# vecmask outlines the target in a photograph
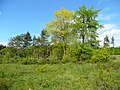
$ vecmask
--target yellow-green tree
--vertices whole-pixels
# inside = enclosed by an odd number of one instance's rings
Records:
[[[51,40],[55,43],[62,43],[63,45],[64,55],[66,51],[66,46],[69,38],[68,38],[70,35],[71,31],[71,27],[70,26],[73,20],[73,18],[74,12],[69,10],[66,10],[65,8],[61,8],[63,9],[57,10],[54,12],[55,18],[49,22],[46,26],[47,30],[50,32],[51,36]]]

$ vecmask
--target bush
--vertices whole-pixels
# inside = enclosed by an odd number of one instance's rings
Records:
[[[62,63],[72,62],[76,62],[77,60],[77,58],[76,57],[72,57],[68,55],[64,55],[62,61]]]
[[[93,52],[92,54],[93,50],[90,46],[85,45],[81,47],[81,52],[79,60],[82,61],[87,61],[91,59]]]
[[[109,61],[110,57],[110,56],[106,48],[99,48],[101,49],[97,49],[93,51],[93,54],[91,58],[90,62],[95,62],[93,63],[100,62],[105,62]]]
[[[62,44],[57,45],[59,46],[55,46],[55,47],[52,51],[52,53],[50,57],[49,56],[49,60],[62,60],[64,52],[63,49]]]
[[[74,43],[70,45],[67,49],[66,54],[67,55],[63,56],[63,60],[61,61],[65,62],[70,61],[74,62],[79,61],[85,61],[90,59],[91,58],[93,49],[87,44],[83,44],[79,42],[75,41]]]
[[[25,57],[27,58],[22,58],[22,62],[20,63],[25,64],[36,64],[38,59],[33,58],[29,57]]]

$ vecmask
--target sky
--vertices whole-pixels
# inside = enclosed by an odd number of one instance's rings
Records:
[[[35,35],[37,36],[40,35],[41,31],[50,20],[54,19],[54,11],[57,10],[61,9],[63,7],[69,10],[74,10],[74,11],[78,10],[79,6],[85,5],[88,9],[89,8],[93,5],[95,9],[100,9],[102,10],[98,15],[97,21],[98,20],[100,21],[98,22],[104,26],[104,28],[98,30],[99,36],[99,40],[101,40],[100,45],[103,45],[103,40],[106,35],[108,35],[110,39],[113,35],[115,39],[115,46],[120,46],[120,0],[0,0],[0,44],[6,45],[9,42],[10,38],[20,34],[25,33],[28,31],[30,32],[32,36]]]

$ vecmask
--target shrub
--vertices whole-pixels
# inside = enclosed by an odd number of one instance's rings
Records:
[[[93,52],[92,54],[93,50],[90,46],[86,45],[85,45],[81,47],[81,52],[79,60],[82,61],[87,61],[91,59]]]
[[[99,48],[101,49],[97,49],[93,51],[93,54],[91,58],[90,62],[95,62],[93,63],[100,62],[105,62],[109,61],[110,57],[110,56],[106,48]]]
[[[64,56],[62,61],[65,62],[70,61],[74,62],[78,61],[82,61],[89,60],[91,58],[93,49],[88,45],[87,44],[83,44],[79,42],[76,41],[68,47],[66,53],[66,55]]]
[[[22,58],[22,62],[20,63],[25,64],[33,64],[37,63],[37,59],[29,57],[25,57],[27,58]]]
[[[77,60],[77,58],[76,57],[72,57],[68,54],[69,55],[64,55],[62,61],[62,63],[71,62],[76,62]]]
[[[61,44],[57,45],[59,46],[55,46],[55,47],[52,51],[52,53],[50,57],[49,56],[49,60],[62,60],[63,56],[64,53],[63,48]]]

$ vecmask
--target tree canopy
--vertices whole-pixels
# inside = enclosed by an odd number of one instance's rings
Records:
[[[81,6],[75,11],[68,10],[64,8],[62,8],[59,10],[54,11],[54,18],[48,23],[47,23],[45,28],[41,30],[41,32],[39,36],[31,36],[30,32],[26,32],[25,34],[21,34],[11,38],[7,47],[3,48],[1,45],[2,50],[0,50],[0,56],[3,58],[8,58],[5,60],[8,60],[10,62],[16,62],[11,60],[11,58],[15,58],[17,60],[18,58],[22,60],[21,62],[25,64],[28,63],[37,63],[41,62],[39,60],[51,61],[55,60],[63,62],[74,61],[72,62],[81,61],[86,61],[93,60],[93,62],[96,62],[96,60],[91,59],[99,56],[99,52],[98,54],[99,50],[102,57],[103,56],[102,61],[104,58],[106,62],[107,61],[109,60],[105,58],[110,56],[108,54],[108,53],[106,49],[100,49],[99,44],[98,35],[97,30],[101,28],[102,28],[102,26],[96,18],[97,18],[99,13],[102,10],[95,10],[94,7],[89,8],[89,9],[85,6]],[[105,44],[109,42],[110,44],[110,42],[107,35],[104,40],[104,44]],[[112,42],[111,42],[114,46],[114,39],[112,36]],[[104,54],[100,52],[104,51],[105,50]]]

